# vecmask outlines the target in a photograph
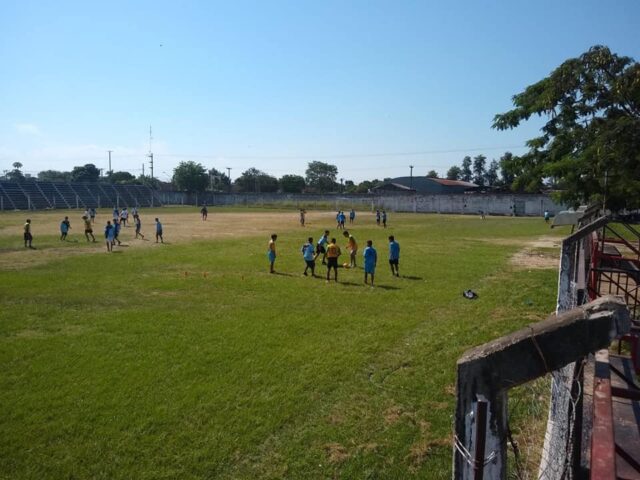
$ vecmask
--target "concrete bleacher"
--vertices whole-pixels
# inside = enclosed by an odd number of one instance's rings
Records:
[[[56,208],[110,208],[116,206],[120,208],[125,206],[132,207],[136,206],[141,207],[162,206],[159,198],[150,188],[142,185],[116,185],[97,183],[73,183],[28,181],[24,182],[0,181],[0,210],[32,210]]]
[[[50,202],[46,197],[39,186],[39,184],[35,182],[23,182],[18,184],[24,193],[27,197],[32,210],[52,208],[52,204]]]

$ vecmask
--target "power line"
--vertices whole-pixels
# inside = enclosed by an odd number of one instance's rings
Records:
[[[406,156],[414,156],[449,153],[460,153],[482,151],[489,151],[507,149],[527,148],[526,145],[511,145],[507,146],[481,147],[437,150],[409,151],[410,152],[378,152],[358,154],[308,155],[310,154],[300,155],[225,155],[221,154],[217,155],[185,154],[176,153],[172,154],[157,154],[157,156],[168,157],[198,158],[215,159],[227,159],[231,160],[236,159],[267,159],[274,160],[278,159],[285,160],[292,160],[299,159],[303,160],[326,159],[338,159],[383,157]]]

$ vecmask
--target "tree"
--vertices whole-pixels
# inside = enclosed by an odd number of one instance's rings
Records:
[[[278,189],[278,180],[272,176],[255,168],[250,168],[242,173],[242,175],[236,179],[235,183],[241,192],[254,192],[258,193],[263,192],[276,192]]]
[[[512,153],[507,151],[500,159],[499,162],[501,182],[505,187],[508,187],[513,190],[513,185],[516,175],[513,168],[514,162],[514,157]]]
[[[462,171],[460,167],[454,165],[447,171],[446,178],[450,180],[460,180],[462,173]]]
[[[283,192],[290,193],[300,193],[304,190],[305,186],[305,181],[304,177],[297,175],[283,175],[279,181],[280,187]]]
[[[491,187],[498,186],[498,181],[499,176],[498,174],[499,166],[498,162],[494,158],[490,164],[484,175],[484,185]]]
[[[99,169],[95,165],[91,164],[86,164],[83,166],[75,166],[71,172],[71,181],[78,182],[98,182],[100,174]]]
[[[472,178],[472,172],[471,168],[472,162],[471,158],[468,155],[463,158],[461,170],[460,180],[468,182],[470,182]]]
[[[110,172],[107,178],[108,182],[114,184],[136,184],[136,177],[130,173],[125,171],[118,171],[116,172]]]
[[[473,158],[473,182],[480,186],[484,186],[485,174],[486,157],[481,154]]]
[[[208,172],[210,179],[210,188],[214,191],[228,191],[230,184],[230,180],[227,174],[220,171],[215,168],[211,168]]]
[[[541,130],[541,135],[528,141],[529,151],[520,158],[517,167],[522,168],[514,180],[514,187],[531,191],[542,186],[544,179],[550,179],[561,187],[559,200],[575,205],[584,202],[602,202],[606,195],[607,207],[613,210],[624,208],[632,209],[640,207],[640,65],[631,58],[614,54],[605,46],[594,46],[577,58],[568,59],[546,77],[513,97],[514,109],[494,117],[493,128],[500,130],[513,129],[533,115],[545,116],[548,120]]]
[[[141,185],[143,185],[153,189],[158,189],[160,186],[160,182],[157,178],[153,178],[150,176],[144,175],[140,175],[137,179],[137,183]]]
[[[209,177],[204,166],[198,163],[191,161],[184,161],[174,168],[172,182],[178,190],[185,191],[190,193],[197,192],[201,192],[205,190],[209,183]]]
[[[426,177],[429,178],[438,178],[438,174],[435,170],[431,170],[427,173]]]
[[[37,179],[41,181],[60,182],[69,182],[71,178],[71,172],[58,171],[54,170],[47,170],[37,173]]]
[[[336,190],[336,180],[338,172],[337,166],[317,161],[309,162],[306,172],[306,184],[320,192],[327,192]]]
[[[7,180],[14,181],[23,181],[26,179],[21,171],[23,164],[19,162],[15,162],[12,164],[13,170],[6,173],[5,177]]]

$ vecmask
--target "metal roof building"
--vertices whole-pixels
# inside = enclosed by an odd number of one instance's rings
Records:
[[[457,180],[450,180],[437,178],[419,177],[410,177],[399,177],[392,179],[373,189],[374,193],[399,192],[425,194],[458,194],[477,189],[478,185],[468,182]]]

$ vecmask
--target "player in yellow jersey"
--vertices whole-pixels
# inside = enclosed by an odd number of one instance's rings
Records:
[[[345,230],[343,234],[347,239],[348,237],[347,249],[350,255],[350,261],[349,266],[355,269],[356,265],[356,255],[358,250],[358,246],[356,241],[354,237],[349,232]]]
[[[23,234],[25,248],[29,247],[27,248],[33,249],[32,244],[32,240],[33,238],[31,232],[31,220],[27,219],[25,224],[24,225],[24,236]]]
[[[272,234],[268,246],[268,250],[267,254],[270,264],[270,273],[275,273],[274,266],[275,261],[276,257],[276,245],[275,243],[277,239],[277,235],[276,234]]]
[[[334,268],[334,278],[337,283],[338,279],[338,258],[341,254],[341,250],[337,244],[335,238],[332,238],[331,241],[327,247],[327,275],[326,279],[329,283],[331,269]]]
[[[90,235],[94,243],[96,242],[95,238],[93,234],[92,223],[91,219],[85,215],[82,218],[84,223],[85,233],[86,240],[89,241],[89,237]]]

